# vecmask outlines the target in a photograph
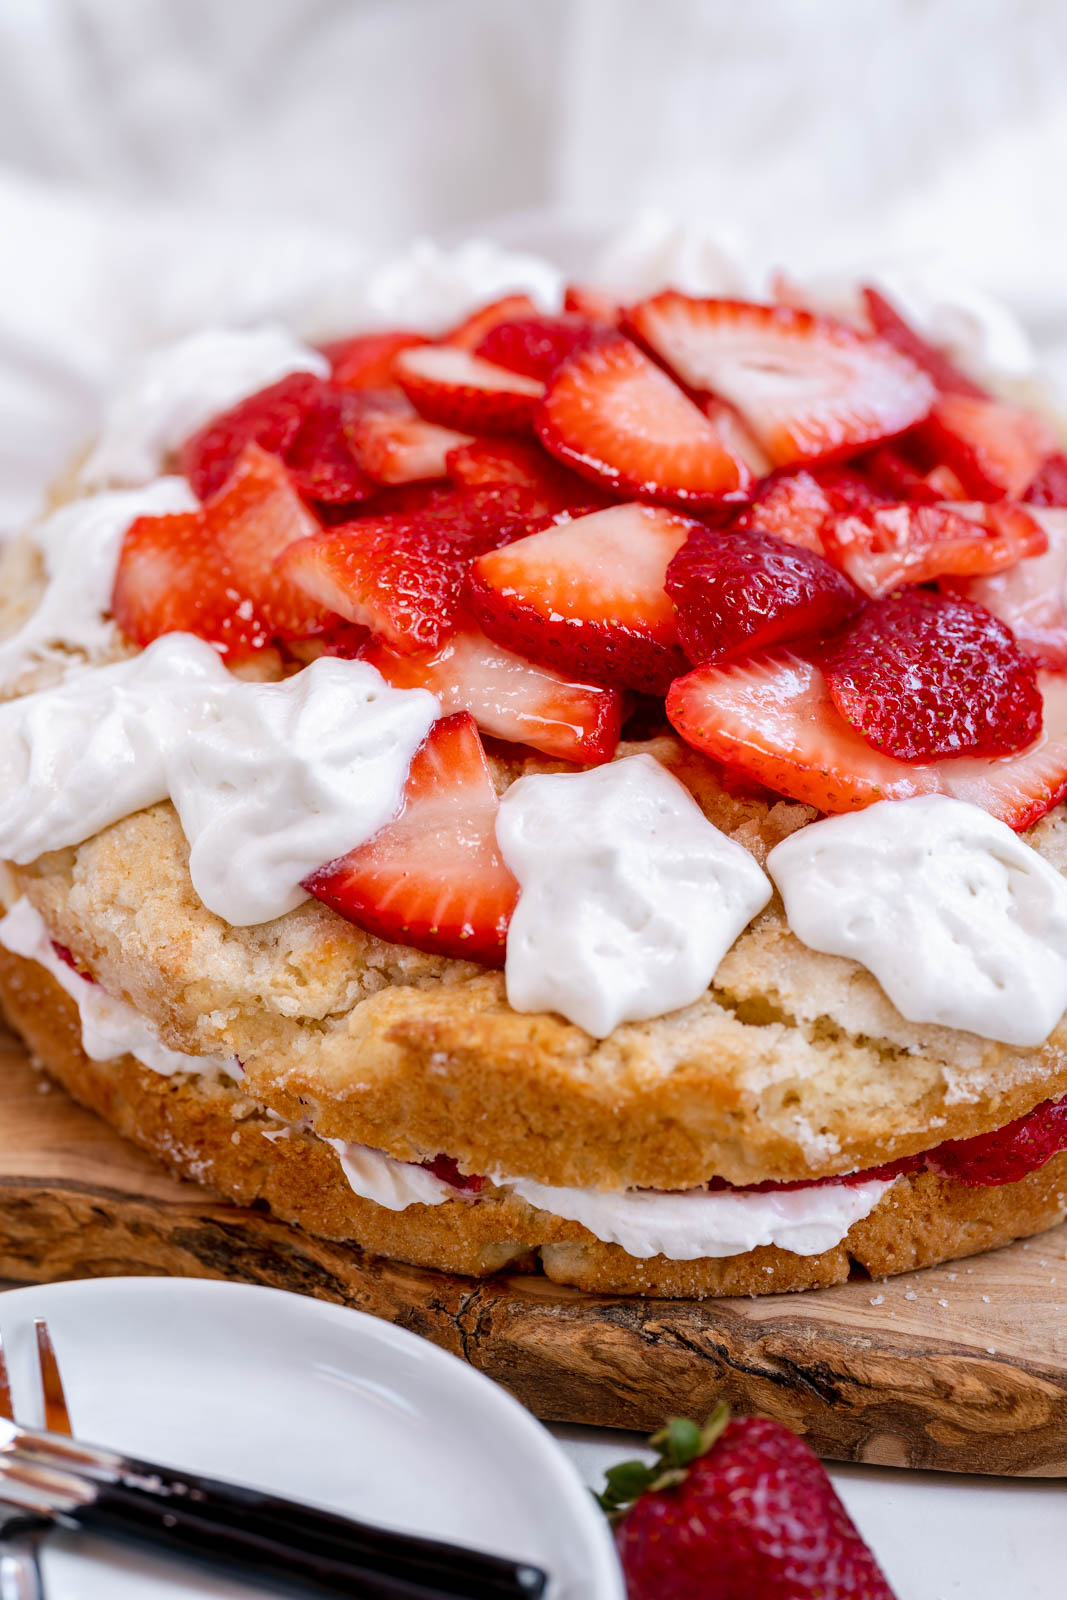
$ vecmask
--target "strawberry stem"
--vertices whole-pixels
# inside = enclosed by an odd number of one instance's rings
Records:
[[[622,1462],[608,1469],[605,1474],[605,1488],[594,1498],[614,1525],[640,1496],[649,1490],[663,1490],[676,1486],[685,1480],[689,1466],[713,1447],[730,1420],[730,1407],[722,1401],[714,1410],[702,1427],[687,1418],[672,1418],[648,1441],[657,1453],[657,1460],[650,1465],[636,1459]]]

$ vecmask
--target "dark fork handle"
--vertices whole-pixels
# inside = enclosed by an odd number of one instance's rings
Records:
[[[356,1592],[372,1596],[462,1597],[466,1600],[538,1600],[547,1590],[547,1574],[532,1565],[418,1536],[382,1529],[317,1508],[241,1486],[123,1457],[119,1476],[103,1481],[93,1473],[98,1492],[95,1502],[72,1513],[81,1527],[120,1531],[210,1557],[225,1555],[223,1544],[255,1561],[323,1586],[330,1592],[351,1593],[354,1580],[364,1586]]]

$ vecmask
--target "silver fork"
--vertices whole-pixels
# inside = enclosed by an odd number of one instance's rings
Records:
[[[45,1600],[39,1554],[40,1542],[53,1523],[45,1508],[28,1502],[24,1505],[7,1505],[0,1507],[0,1600]],[[44,1319],[35,1319],[36,1350],[44,1405],[44,1426],[47,1431],[71,1435],[72,1427],[52,1341]],[[8,1368],[0,1339],[0,1416],[15,1422]]]

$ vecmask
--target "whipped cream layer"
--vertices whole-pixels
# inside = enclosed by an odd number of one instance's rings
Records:
[[[25,897],[21,897],[0,921],[0,942],[8,951],[35,962],[47,970],[77,1006],[81,1028],[82,1047],[89,1058],[98,1062],[129,1054],[152,1071],[168,1076],[178,1072],[213,1075],[223,1073],[236,1079],[242,1075],[236,1057],[191,1056],[164,1045],[153,1025],[128,1003],[109,995],[99,984],[75,970],[57,952],[42,917]]]
[[[659,1255],[677,1261],[742,1254],[761,1246],[775,1246],[801,1256],[815,1256],[839,1244],[852,1226],[870,1213],[896,1180],[870,1180],[864,1183],[815,1185],[775,1192],[689,1190],[675,1194],[636,1189],[614,1193],[547,1186],[522,1179],[501,1179],[515,1194],[537,1208],[581,1225],[603,1242],[618,1245],[633,1257],[647,1258]]]
[[[139,489],[94,494],[61,506],[34,526],[30,536],[42,554],[47,582],[37,607],[16,632],[0,642],[0,686],[14,681],[22,671],[57,651],[79,651],[88,657],[112,645],[117,634],[110,616],[112,594],[123,536],[134,520],[143,515],[157,516],[194,510],[199,504],[183,477],[165,477]]]
[[[502,797],[496,828],[501,854],[521,886],[508,933],[505,970],[509,1005],[521,1012],[558,1011],[599,1039],[608,1036],[620,1022],[653,1018],[694,1002],[705,992],[723,956],[741,931],[771,897],[771,885],[751,854],[708,821],[685,787],[651,756],[639,754],[581,773],[538,774],[520,778]]]
[[[815,1185],[769,1193],[698,1189],[680,1192],[642,1190],[608,1191],[548,1186],[525,1179],[496,1175],[492,1182],[552,1216],[580,1224],[602,1242],[618,1245],[630,1255],[644,1260],[659,1255],[678,1261],[743,1254],[760,1246],[772,1245],[802,1256],[817,1255],[839,1244],[853,1225],[868,1215],[887,1193],[895,1180],[870,1180],[863,1183]],[[330,1139],[353,1192],[397,1212],[416,1204],[436,1205],[455,1200],[476,1201],[419,1166],[394,1160],[383,1152]]]
[[[1067,1009],[1067,880],[1002,822],[977,807],[942,795],[876,803],[862,811],[810,823],[773,848],[766,865],[781,894],[791,930],[810,948],[856,960],[872,972],[900,1013],[910,1021],[935,1023],[1021,1047],[1041,1044]]]
[[[320,377],[329,377],[329,361],[278,325],[249,329],[210,328],[185,337],[146,356],[106,408],[96,445],[80,469],[79,484],[88,491],[112,485],[133,486],[145,484],[157,476],[172,454],[199,428],[238,401],[294,372],[308,372]]]
[[[312,870],[366,841],[396,813],[413,753],[438,715],[438,702],[423,690],[394,690],[366,663],[323,657],[280,684],[246,683],[231,676],[212,647],[187,634],[166,635],[126,662],[77,672],[51,688],[0,705],[0,857],[26,864],[48,851],[75,845],[132,813],[171,797],[190,844],[190,876],[205,906],[235,926],[263,922],[289,911],[308,898],[300,883]]]

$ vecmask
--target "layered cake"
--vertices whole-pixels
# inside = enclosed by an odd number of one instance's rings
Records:
[[[664,287],[625,297],[594,281],[533,298],[517,278],[446,326],[411,315],[315,347],[278,328],[206,331],[152,356],[117,399],[48,513],[3,554],[0,991],[6,1014],[46,1073],[178,1174],[317,1234],[403,1261],[475,1276],[524,1270],[590,1290],[669,1296],[771,1293],[908,1270],[1047,1229],[1067,1211],[1067,465],[1053,419],[961,353],[877,283],[852,287],[829,315],[815,292],[779,278],[750,299]]]

